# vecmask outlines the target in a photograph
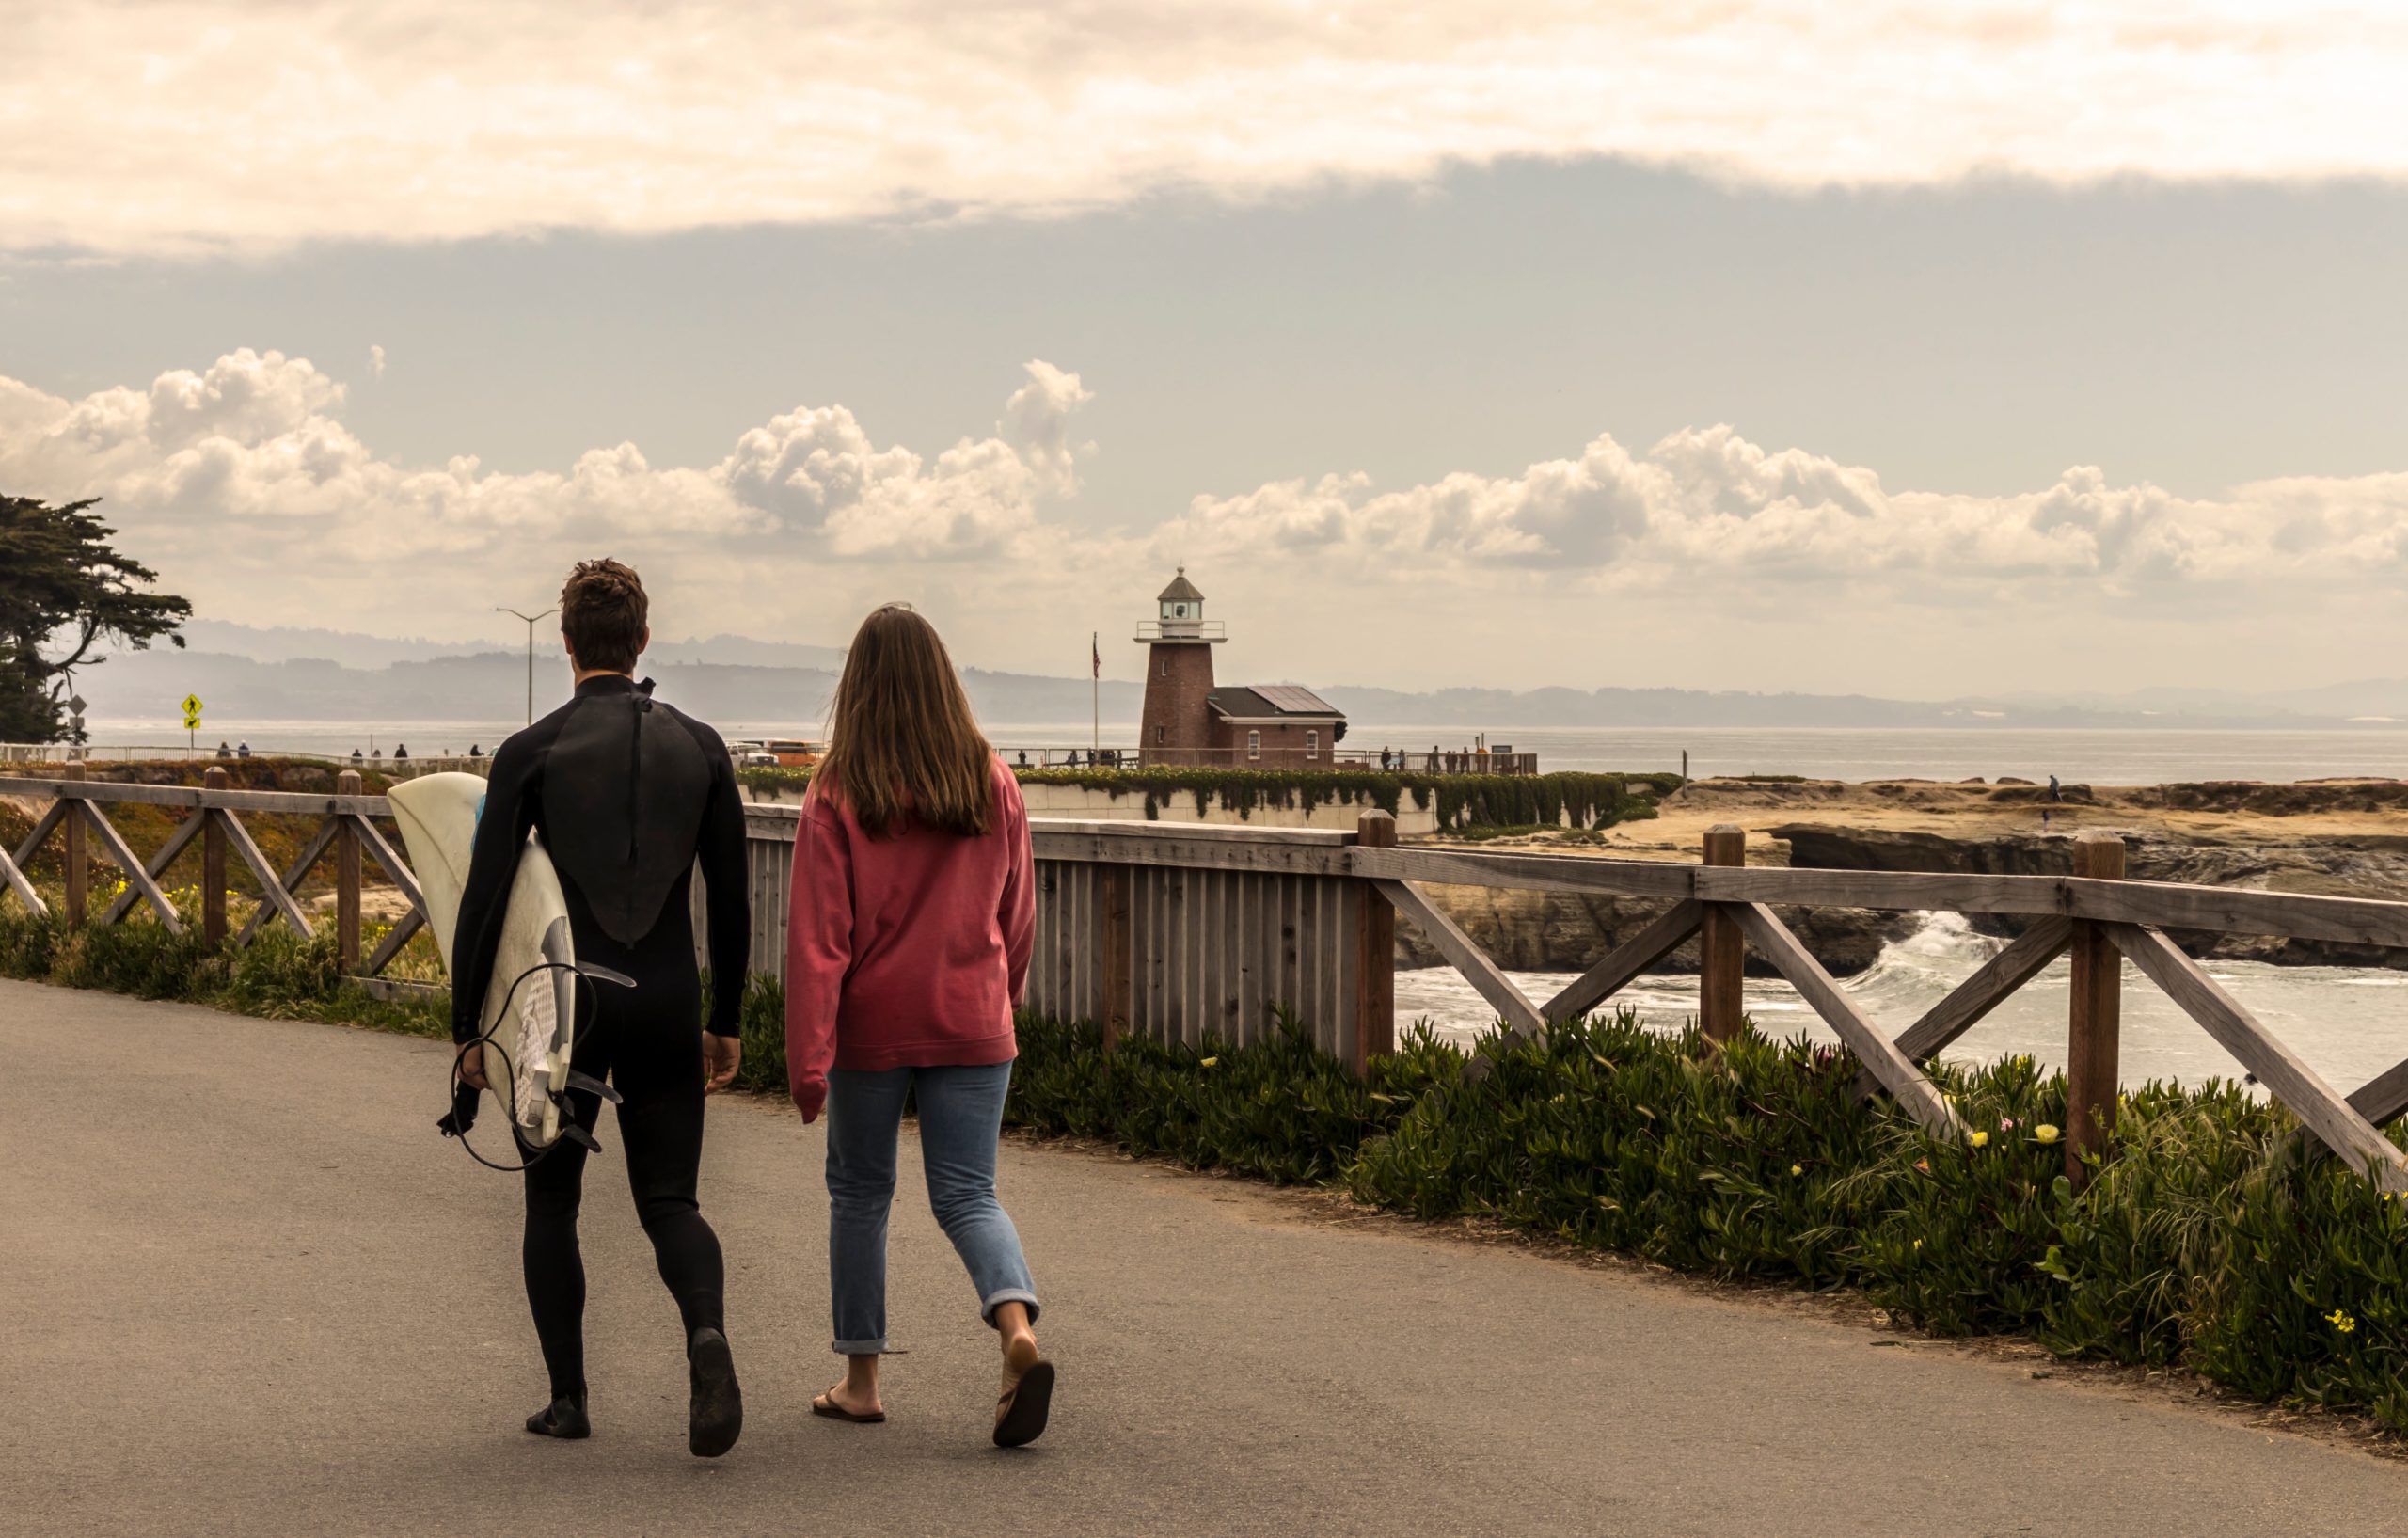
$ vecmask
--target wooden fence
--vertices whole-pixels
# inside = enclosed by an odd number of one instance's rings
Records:
[[[2408,1060],[2345,1096],[2323,1081],[2165,934],[2234,930],[2408,949],[2408,903],[2125,880],[2123,844],[2110,834],[2083,834],[2066,877],[1842,871],[1746,866],[1743,833],[1728,826],[1708,832],[1699,864],[1396,848],[1392,818],[1371,811],[1354,832],[1186,824],[1031,820],[1038,871],[1038,935],[1027,1002],[1047,1015],[1101,1022],[1108,1038],[1248,1041],[1292,1012],[1330,1053],[1355,1063],[1393,1048],[1393,921],[1402,913],[1490,1004],[1509,1035],[1592,1010],[1697,933],[1702,956],[1700,1026],[1710,1040],[1727,1040],[1741,1028],[1740,968],[1751,946],[1790,982],[1862,1065],[1861,1091],[1889,1094],[1936,1135],[1964,1131],[1923,1067],[2059,955],[2070,952],[2067,1172],[2079,1183],[2114,1135],[2123,961],[2131,961],[2332,1149],[2368,1167],[2388,1190],[2408,1190],[2408,1161],[2377,1129],[2408,1110]],[[86,782],[73,765],[61,779],[0,778],[0,793],[47,801],[30,838],[0,858],[0,880],[38,912],[44,902],[21,867],[54,834],[65,838],[67,918],[87,922],[91,842],[126,875],[127,889],[98,918],[114,924],[143,903],[172,931],[186,924],[157,880],[197,837],[203,845],[201,927],[209,938],[241,946],[270,922],[308,927],[294,894],[320,860],[333,856],[337,942],[345,966],[373,977],[424,921],[411,876],[378,826],[386,802],[343,785],[334,796]],[[1840,987],[1773,909],[1824,906],[2021,915],[2029,928],[1937,1005],[1894,1035]],[[1429,897],[1432,883],[1658,898],[1663,913],[1547,1001],[1530,1000]],[[786,898],[795,808],[749,807],[753,968],[783,976]],[[358,954],[362,857],[374,861],[413,907],[372,956]],[[244,813],[315,816],[318,829],[288,868],[272,870],[241,821]],[[129,848],[102,808],[140,801],[185,811],[176,830],[147,861]],[[251,869],[265,893],[238,930],[230,930],[223,872],[230,849]]]

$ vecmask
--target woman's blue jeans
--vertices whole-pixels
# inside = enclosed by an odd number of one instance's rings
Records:
[[[885,1301],[887,1229],[896,1175],[898,1131],[908,1091],[916,1102],[927,1185],[934,1214],[959,1255],[978,1294],[981,1317],[991,1324],[994,1308],[1006,1302],[1023,1302],[1034,1321],[1038,1304],[1015,1227],[996,1200],[994,1185],[998,1141],[1011,1063],[901,1069],[875,1072],[836,1070],[829,1072],[827,1183],[831,1198],[830,1255],[835,1352],[846,1355],[880,1355],[888,1349]]]

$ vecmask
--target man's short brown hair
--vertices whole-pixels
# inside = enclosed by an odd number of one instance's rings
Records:
[[[616,672],[632,671],[643,644],[648,619],[648,601],[638,573],[621,562],[607,558],[578,562],[564,584],[560,602],[562,633],[579,668]]]

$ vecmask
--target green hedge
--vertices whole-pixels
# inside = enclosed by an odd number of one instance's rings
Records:
[[[2063,1177],[2064,1082],[2023,1057],[1942,1074],[1982,1146],[1932,1140],[1889,1102],[1859,1103],[1853,1060],[1828,1048],[1752,1035],[1716,1050],[1696,1034],[1656,1035],[1626,1015],[1561,1025],[1546,1038],[1501,1049],[1486,1079],[1464,1083],[1459,1051],[1419,1037],[1358,1078],[1292,1034],[1244,1048],[1125,1045],[1105,1073],[1096,1030],[1025,1020],[1009,1117],[1029,1129],[1114,1140],[1134,1151],[1282,1181],[1339,1182],[1367,1202],[1420,1218],[1472,1216],[1703,1275],[1859,1289],[1903,1323],[1943,1334],[2024,1332],[2065,1356],[2190,1368],[2252,1396],[2367,1412],[2394,1433],[2408,1432],[2408,1292],[2401,1287],[2408,1209],[2337,1160],[2292,1156],[2290,1116],[2230,1085],[2146,1086],[2121,1111],[2118,1151],[2078,1196]]]
[[[1436,806],[1440,826],[1451,830],[1560,825],[1567,817],[1576,827],[1596,828],[1656,816],[1656,800],[1680,786],[1679,775],[1567,772],[1538,775],[1434,775],[1370,771],[1166,768],[1138,769],[1029,768],[1013,770],[1023,785],[1061,785],[1144,799],[1148,819],[1181,817],[1190,805],[1200,817],[1217,806],[1244,817],[1263,808],[1307,810],[1333,804],[1376,807],[1398,815],[1408,797],[1417,811]],[[798,792],[810,782],[810,769],[752,769],[738,770],[740,781],[755,789]]]
[[[11,908],[0,913],[0,976],[124,993],[146,999],[183,1002],[271,1018],[321,1020],[439,1038],[450,1036],[448,992],[387,1001],[376,999],[340,971],[331,920],[306,939],[280,925],[265,929],[244,950],[212,949],[194,929],[176,937],[144,916],[115,926],[71,927],[54,911],[40,918]]]

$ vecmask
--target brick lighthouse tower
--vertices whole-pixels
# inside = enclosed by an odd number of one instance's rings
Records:
[[[1212,761],[1212,715],[1207,703],[1214,689],[1212,646],[1227,641],[1225,627],[1217,622],[1208,625],[1202,619],[1203,595],[1185,578],[1183,565],[1159,597],[1159,619],[1140,624],[1135,639],[1149,648],[1142,717],[1139,756],[1140,765],[1199,765]]]

